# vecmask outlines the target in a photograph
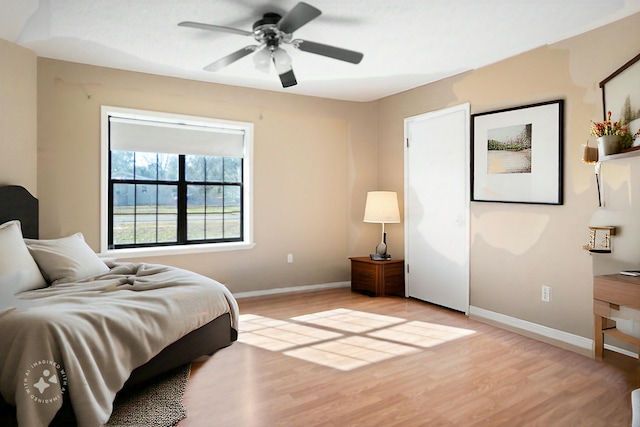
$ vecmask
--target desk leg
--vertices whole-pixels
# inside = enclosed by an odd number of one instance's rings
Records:
[[[596,315],[594,317],[594,358],[598,361],[602,361],[603,355],[604,342],[603,331],[605,321],[603,317]]]

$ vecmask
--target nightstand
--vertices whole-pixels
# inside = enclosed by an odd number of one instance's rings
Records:
[[[374,296],[394,295],[405,296],[404,265],[404,260],[400,259],[394,259],[382,261],[376,261],[372,260],[368,257],[351,257],[351,290]]]

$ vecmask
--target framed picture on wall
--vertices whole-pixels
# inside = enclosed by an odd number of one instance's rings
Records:
[[[471,201],[544,204],[561,205],[563,201],[563,121],[564,100],[556,100],[529,105],[471,115]]]
[[[598,85],[602,88],[603,104],[603,116],[606,121],[609,110],[612,114],[612,120],[616,121],[623,120],[629,127],[629,131],[634,135],[640,128],[640,53],[633,58],[605,79]]]

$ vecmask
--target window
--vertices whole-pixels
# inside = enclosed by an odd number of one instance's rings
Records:
[[[102,250],[135,252],[183,249],[235,249],[251,245],[251,170],[252,124],[111,107],[103,107],[102,116],[103,151],[102,156],[103,192]]]

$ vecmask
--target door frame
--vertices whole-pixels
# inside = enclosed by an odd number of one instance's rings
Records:
[[[465,233],[466,238],[464,242],[466,270],[466,288],[464,305],[465,309],[464,311],[465,315],[469,315],[470,299],[470,245],[471,241],[470,220],[470,120],[470,103],[465,103],[417,115],[408,117],[404,119],[404,180],[404,206],[405,260],[410,260],[409,237],[409,197],[406,196],[409,194],[409,128],[412,123],[416,123],[425,120],[429,120],[460,111],[464,113],[465,123],[464,135],[465,135],[465,181],[465,206],[463,214]],[[405,270],[405,297],[409,297],[409,273]],[[411,268],[409,263],[405,268]]]

